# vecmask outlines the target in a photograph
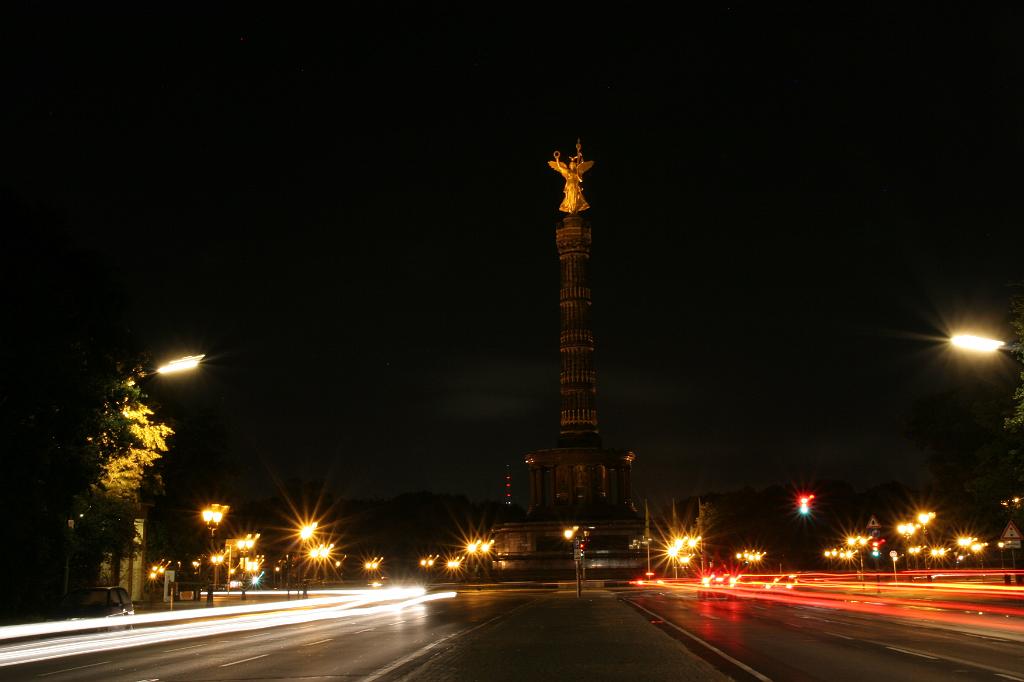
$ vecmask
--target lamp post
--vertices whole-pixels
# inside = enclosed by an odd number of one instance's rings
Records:
[[[315,562],[315,568],[314,577],[323,582],[323,566],[331,557],[335,544],[327,544],[321,543],[320,545],[316,546],[309,550],[309,558]]]
[[[217,562],[213,561],[214,556],[212,553],[217,551],[216,534],[217,529],[229,510],[229,505],[223,505],[214,503],[205,508],[201,512],[201,518],[206,525],[210,532],[211,562],[213,565],[213,583],[208,589],[207,603],[212,605],[213,597],[213,592],[216,588],[219,563],[223,561],[223,555],[218,555],[221,561]]]
[[[474,540],[467,543],[466,548],[467,560],[471,561],[472,572],[476,579],[480,580],[480,564],[489,559],[489,553],[492,545],[492,541],[478,540]]]
[[[683,543],[682,538],[678,538],[666,547],[666,555],[672,563],[673,571],[673,578],[678,580],[678,560]]]
[[[223,554],[214,554],[210,556],[209,560],[213,567],[213,582],[208,590],[207,599],[207,605],[213,605],[213,593],[218,581],[219,566],[223,563],[225,558]]]
[[[915,569],[920,569],[920,562],[919,557],[923,547],[919,546],[913,546],[907,548],[907,553],[914,557]]]
[[[917,516],[917,520],[921,528],[924,540],[927,541],[928,537],[928,525],[937,515],[933,512],[929,511],[927,512],[920,512]],[[927,556],[926,558],[926,568],[928,567]]]
[[[847,546],[855,549],[859,558],[860,570],[860,579],[863,583],[864,577],[863,552],[864,547],[871,541],[871,538],[863,536],[847,536]]]
[[[382,581],[377,579],[377,573],[380,569],[381,565],[383,561],[383,557],[374,557],[364,562],[364,570],[369,574],[372,586],[376,587],[382,585]]]
[[[248,552],[252,550],[261,534],[259,533],[253,534],[249,533],[245,538],[239,538],[233,541],[234,547],[238,549],[240,557],[238,566],[242,569],[241,592],[242,601],[246,599],[245,569],[247,565]],[[234,569],[229,567],[229,591],[230,589],[230,576]],[[230,564],[230,549],[233,545],[229,544],[229,566]]]
[[[317,520],[301,525],[298,530],[298,535],[300,546],[300,554],[307,554],[313,559],[312,552],[307,548],[309,544],[314,538],[318,525]],[[289,562],[288,572],[289,590],[290,592],[290,580],[291,574],[290,569],[291,567]],[[304,575],[303,580],[306,580],[308,575],[308,569]]]

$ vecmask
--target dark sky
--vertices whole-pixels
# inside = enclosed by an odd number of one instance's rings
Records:
[[[114,264],[131,297],[136,334],[157,359],[204,351],[210,360],[198,375],[155,387],[221,410],[254,492],[270,491],[270,477],[329,477],[344,495],[383,496],[417,488],[497,498],[506,464],[513,464],[519,500],[525,498],[523,454],[556,443],[558,399],[558,268],[553,236],[563,182],[545,165],[555,148],[568,154],[578,135],[595,165],[585,184],[594,236],[593,280],[600,416],[605,445],[636,450],[635,489],[650,498],[835,476],[863,486],[896,478],[915,485],[923,481],[923,455],[902,434],[914,398],[958,382],[1013,380],[1010,360],[954,358],[940,339],[959,325],[1006,337],[1009,283],[1024,279],[1024,47],[1020,14],[752,13],[739,7],[683,16],[600,14],[573,6],[588,18],[432,9],[287,21],[233,17],[32,17],[9,21],[4,30],[3,190],[63,214],[79,241]]]

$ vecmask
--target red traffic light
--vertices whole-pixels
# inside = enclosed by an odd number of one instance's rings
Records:
[[[799,496],[798,500],[799,508],[799,512],[802,514],[808,514],[811,501],[816,497],[812,494],[808,494]]]

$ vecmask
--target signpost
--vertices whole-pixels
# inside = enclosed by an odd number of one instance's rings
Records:
[[[1001,547],[1011,549],[1011,567],[1015,570],[1015,550],[1021,548],[1021,541],[1024,535],[1014,521],[1010,520],[1001,535],[1000,539],[1002,543]]]
[[[881,525],[875,515],[872,515],[867,525],[867,534],[871,537],[875,539],[879,538],[880,534]]]
[[[897,550],[892,550],[888,553],[893,563],[894,579],[894,583],[898,582],[898,578],[896,565],[899,556]]]

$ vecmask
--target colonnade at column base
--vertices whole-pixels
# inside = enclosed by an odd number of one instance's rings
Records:
[[[636,456],[631,451],[593,447],[560,447],[531,452],[526,458],[529,468],[530,498],[527,518],[534,520],[576,519],[580,520],[617,518],[622,519],[636,518],[637,514],[631,491],[631,466]]]

